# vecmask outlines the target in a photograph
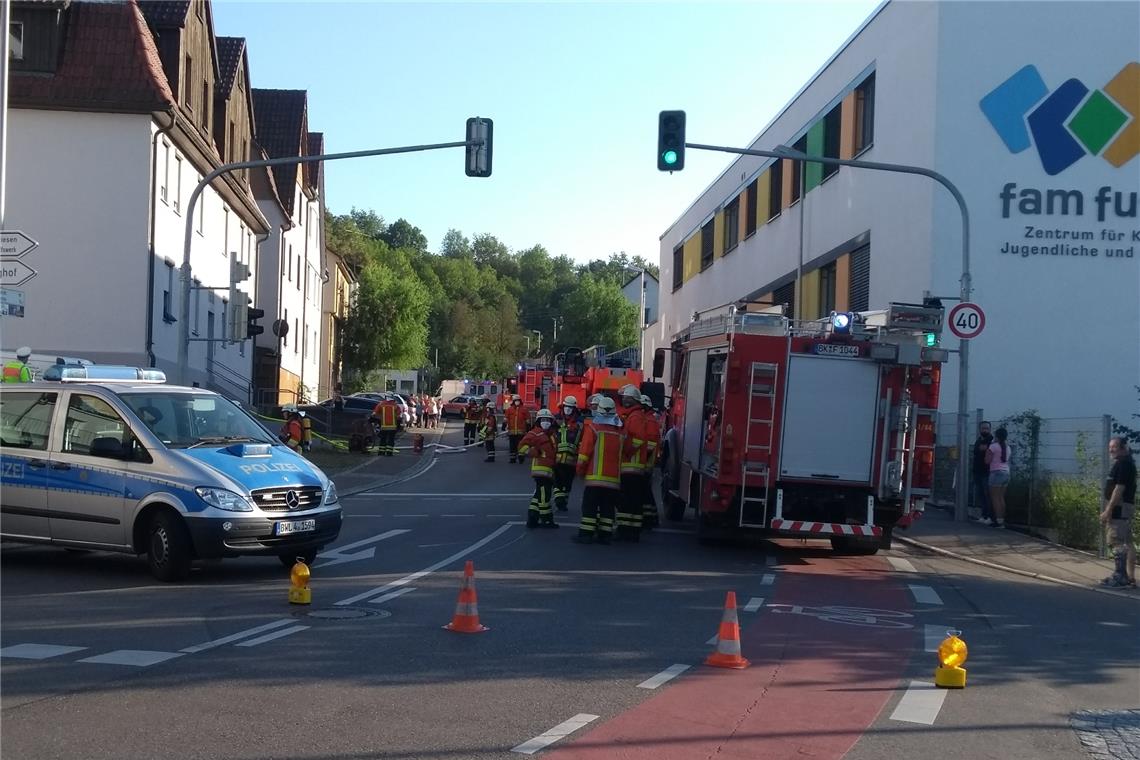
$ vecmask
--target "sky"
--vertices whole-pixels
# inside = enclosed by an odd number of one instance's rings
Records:
[[[462,148],[333,162],[326,165],[327,206],[334,214],[369,208],[389,222],[404,218],[424,232],[433,251],[451,227],[468,235],[491,233],[516,252],[541,243],[553,254],[586,261],[620,251],[659,261],[659,237],[733,160],[729,154],[689,150],[684,170],[671,174],[656,170],[657,113],[677,108],[687,112],[687,141],[746,147],[874,11],[880,0],[771,2],[491,3],[286,2],[214,0],[216,34],[247,37],[253,87],[308,90],[309,131],[325,132],[327,152],[462,141],[467,117],[482,116],[494,121],[493,172],[490,178],[466,178]]]

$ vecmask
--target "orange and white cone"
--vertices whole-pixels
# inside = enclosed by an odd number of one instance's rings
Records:
[[[475,591],[473,562],[469,560],[465,564],[463,580],[452,622],[443,627],[448,630],[463,633],[477,633],[489,630],[489,628],[481,625],[479,621],[476,590]]]
[[[724,613],[719,628],[716,649],[705,661],[706,665],[725,668],[740,669],[747,668],[751,664],[747,659],[743,658],[741,653],[740,630],[737,613],[735,591],[728,591],[726,597]]]

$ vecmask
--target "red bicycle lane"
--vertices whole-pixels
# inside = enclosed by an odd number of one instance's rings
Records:
[[[877,717],[899,685],[909,659],[918,644],[910,595],[879,558],[838,558],[825,551],[801,548],[788,558],[795,562],[779,574],[773,587],[735,588],[741,608],[752,594],[766,596],[766,606],[757,614],[740,611],[742,654],[753,664],[746,670],[727,670],[700,665],[712,647],[694,643],[693,668],[641,704],[616,716],[548,756],[557,760],[690,760],[713,757],[776,760],[839,760]],[[710,632],[715,632],[718,620],[709,620]],[[875,615],[874,611],[902,616]]]

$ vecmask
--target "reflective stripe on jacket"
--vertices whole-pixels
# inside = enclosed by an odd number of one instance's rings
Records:
[[[579,446],[581,441],[584,424],[579,415],[572,415],[568,417],[558,416],[559,427],[557,435],[557,464],[575,465]]]
[[[585,424],[577,459],[577,474],[584,478],[587,486],[620,489],[621,457],[623,442],[622,429],[616,424],[593,419]]]
[[[6,363],[3,368],[2,382],[6,383],[19,383],[32,381],[31,370],[26,364],[17,360]]]
[[[621,473],[626,474],[639,474],[645,471],[647,455],[647,441],[649,434],[643,409],[639,407],[635,407],[626,411],[623,420],[625,438],[621,461]]]
[[[397,422],[399,414],[398,407],[394,401],[380,401],[373,410],[373,416],[379,418],[380,422],[380,428],[383,430],[393,430],[398,428]]]
[[[557,447],[557,440],[554,431],[544,431],[538,426],[527,432],[518,445],[518,455],[525,456],[529,453],[531,457],[531,477],[552,477]]]
[[[520,405],[519,407],[512,406],[507,408],[505,415],[507,426],[507,432],[511,435],[522,435],[528,432],[528,420],[529,414],[527,410]]]

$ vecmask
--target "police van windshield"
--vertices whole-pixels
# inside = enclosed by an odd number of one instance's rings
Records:
[[[222,397],[210,394],[172,393],[156,390],[139,393],[122,394],[121,398],[150,430],[169,448],[183,448],[202,444],[238,442],[280,443],[239,407]]]

